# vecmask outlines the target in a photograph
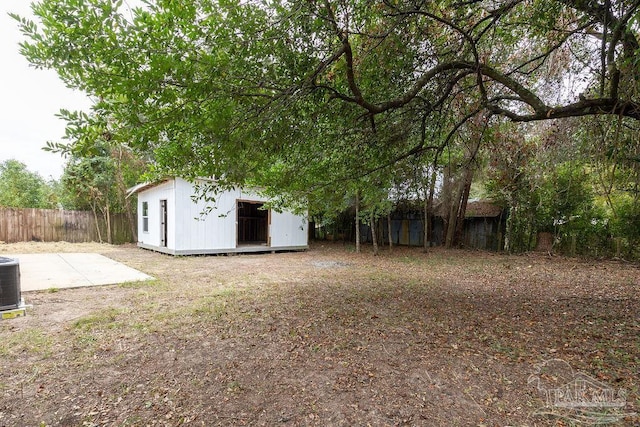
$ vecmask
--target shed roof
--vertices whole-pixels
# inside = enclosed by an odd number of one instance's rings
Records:
[[[150,182],[146,182],[138,184],[128,189],[127,188],[126,197],[130,197],[130,196],[165,183],[169,181],[178,179],[179,177],[172,176]],[[206,182],[210,182],[214,183],[218,181],[214,178],[198,177],[195,181]],[[250,187],[257,191],[261,189],[260,187]]]
[[[502,206],[496,205],[492,200],[468,200],[465,215],[466,218],[494,218],[500,216],[503,210]],[[444,217],[445,215],[443,202],[438,202],[434,210],[436,216]]]
[[[487,217],[498,217],[502,213],[503,209],[502,207],[495,204],[491,201],[487,200],[475,200],[467,202],[467,207],[465,217],[476,217],[480,218]]]
[[[126,197],[130,197],[132,195],[154,187],[159,185],[172,179],[174,178],[166,178],[161,180],[150,182],[146,182],[138,184],[132,187],[127,189],[126,193]]]

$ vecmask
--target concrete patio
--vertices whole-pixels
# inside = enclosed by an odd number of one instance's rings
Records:
[[[99,254],[91,253],[51,253],[47,254],[2,254],[3,257],[18,259],[21,277],[20,282],[22,292],[52,289],[72,288],[89,286],[108,285],[129,282],[152,280],[153,277]]]

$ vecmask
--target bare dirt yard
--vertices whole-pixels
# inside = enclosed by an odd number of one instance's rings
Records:
[[[97,252],[158,278],[149,282],[22,294],[31,307],[26,317],[0,321],[0,426],[176,426],[180,425],[335,426],[563,426],[601,422],[616,425],[639,425],[640,406],[640,270],[637,265],[614,261],[592,261],[542,255],[512,256],[481,252],[395,248],[375,258],[367,247],[362,255],[341,244],[314,244],[308,252],[228,256],[173,257],[128,246],[52,244],[0,245],[0,254],[36,252]]]

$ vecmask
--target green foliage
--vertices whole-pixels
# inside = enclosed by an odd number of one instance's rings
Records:
[[[637,201],[630,197],[620,197],[617,201],[615,207],[617,215],[611,222],[611,228],[613,235],[623,239],[624,251],[623,255],[626,255],[633,259],[638,259],[640,256],[639,250],[640,246],[640,205]]]
[[[638,214],[640,207],[640,151],[640,130],[634,123],[622,118],[603,118],[581,122],[576,136],[584,143],[584,151],[590,162],[590,173],[597,205],[604,213],[608,236],[615,241],[607,244],[608,254],[633,258],[637,259],[639,255],[637,251],[640,224]]]
[[[80,158],[74,158],[70,159],[66,166],[62,177],[61,182],[65,190],[66,197],[64,200],[65,208],[69,209],[84,210],[89,210],[114,198],[115,169],[111,158],[108,153],[104,153],[100,156]]]
[[[581,162],[566,162],[555,166],[554,170],[546,177],[541,190],[541,203],[538,212],[538,231],[550,231],[554,233],[557,248],[568,253],[574,252],[573,243],[575,239],[576,245],[575,252],[582,254],[596,254],[607,246],[608,230],[608,220],[603,210],[598,208],[595,204],[593,185],[585,169],[585,164]]]
[[[578,2],[519,2],[495,9],[481,1],[461,7],[452,1],[424,2],[418,6],[403,1],[374,4],[357,0],[340,3],[290,2],[277,1],[264,3],[200,0],[185,5],[170,1],[155,2],[125,13],[122,1],[43,0],[33,6],[42,26],[17,17],[27,38],[21,51],[36,66],[56,69],[66,84],[83,90],[98,99],[94,116],[63,112],[71,130],[102,117],[77,142],[82,145],[107,130],[153,160],[152,176],[179,175],[189,178],[214,175],[222,185],[255,182],[298,199],[301,194],[311,198],[318,187],[337,185],[383,169],[410,155],[426,150],[430,143],[424,137],[424,122],[445,124],[443,144],[475,110],[503,111],[515,97],[550,116],[535,92],[546,77],[572,71],[568,60],[545,61],[562,45],[566,52],[589,48],[575,26],[595,18]],[[549,70],[548,61],[560,64],[557,70]],[[479,84],[477,72],[484,73],[485,83]]]
[[[591,208],[593,204],[593,195],[589,178],[582,163],[572,162],[559,163],[548,173],[543,175],[538,192],[535,196],[538,202],[536,221],[538,225],[538,231],[552,231],[560,225],[568,225],[573,224],[579,219],[590,221],[591,217]]]
[[[488,175],[487,188],[492,197],[510,208],[510,215],[508,219],[508,251],[521,252],[533,249],[539,232],[552,232],[557,243],[564,244],[577,234],[590,235],[593,231],[590,225],[599,218],[593,207],[594,198],[591,182],[584,162],[574,160],[572,154],[566,152],[568,141],[558,146],[547,146],[546,139],[552,138],[554,144],[563,137],[556,134],[524,137],[514,126],[503,126],[501,131],[496,133],[497,138],[490,151],[491,158]]]
[[[46,183],[38,173],[31,172],[27,169],[26,165],[19,161],[10,159],[0,163],[0,206],[20,208],[38,208],[49,209],[57,207],[57,198],[55,192],[56,182]]]
[[[127,197],[127,189],[140,182],[144,165],[142,161],[133,155],[127,147],[112,139],[104,137],[109,134],[107,130],[101,137],[94,140],[92,145],[82,145],[83,134],[80,130],[80,137],[75,144],[53,147],[57,150],[66,151],[69,157],[61,181],[61,202],[67,209],[92,210],[96,218],[100,214],[107,225],[107,233],[106,240],[111,243],[111,218],[114,213],[122,213],[126,214],[132,233],[135,237],[136,226],[134,199]],[[88,127],[89,133],[95,128]],[[97,236],[102,239],[100,231]]]
[[[500,143],[483,147],[495,160],[492,192],[511,208],[510,229],[521,251],[533,245],[537,230],[549,229],[558,221],[571,217],[587,203],[576,196],[589,185],[575,184],[578,174],[554,174],[544,166],[582,160],[556,149],[558,160],[546,156],[542,141],[507,138],[500,116],[520,123],[578,116],[610,115],[639,120],[637,57],[640,52],[636,26],[637,2],[610,2],[600,10],[583,1],[477,2],[373,2],[358,0],[316,2],[196,0],[187,4],[168,0],[145,3],[145,7],[126,11],[121,0],[42,0],[33,5],[40,24],[16,17],[26,37],[21,50],[34,66],[55,69],[67,85],[85,91],[98,100],[91,113],[61,111],[70,145],[52,143],[48,148],[74,155],[74,175],[84,176],[105,204],[109,180],[100,152],[103,142],[112,147],[124,147],[151,165],[146,176],[149,180],[175,175],[189,179],[215,177],[217,186],[252,185],[275,197],[274,205],[308,209],[313,215],[331,217],[351,203],[356,193],[361,195],[363,216],[384,215],[389,209],[388,195],[391,188],[416,188],[425,198],[430,179],[413,180],[414,171],[447,166],[452,183],[471,176],[477,157],[468,150],[476,142],[493,138]],[[587,88],[581,93],[567,93],[573,87]],[[522,132],[535,134],[531,125]],[[624,151],[615,149],[618,160]]]
[[[508,228],[510,251],[521,252],[535,248],[537,232],[551,232],[554,237],[554,249],[569,254],[581,254],[593,256],[618,256],[637,257],[638,229],[639,192],[640,178],[638,165],[634,159],[640,148],[638,144],[638,130],[624,121],[601,118],[551,124],[547,127],[525,128],[503,127],[496,135],[498,140],[489,147],[491,161],[488,169],[486,187],[490,195],[510,208]]]

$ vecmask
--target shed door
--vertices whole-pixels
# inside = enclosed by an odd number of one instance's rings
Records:
[[[237,245],[253,245],[270,246],[270,241],[269,230],[270,210],[264,208],[264,204],[260,202],[241,200],[237,200]]]
[[[167,229],[168,231],[167,220],[168,215],[167,210],[167,199],[163,200],[160,200],[160,247],[167,247]]]

